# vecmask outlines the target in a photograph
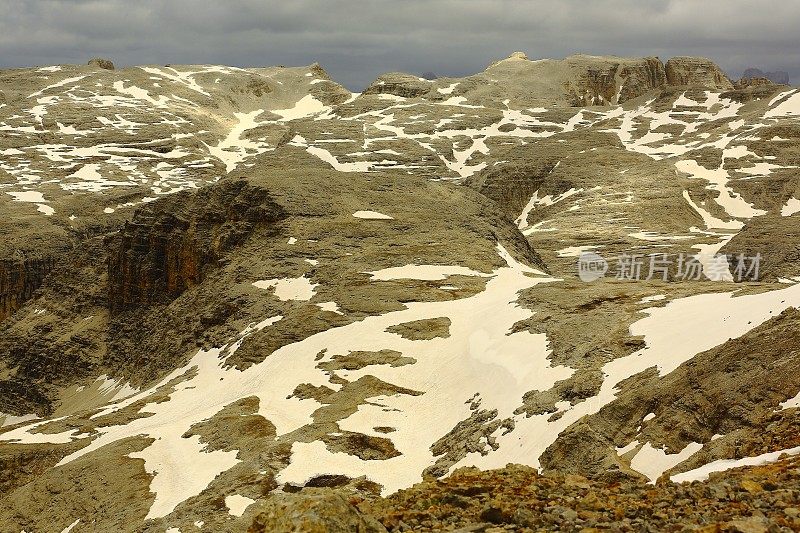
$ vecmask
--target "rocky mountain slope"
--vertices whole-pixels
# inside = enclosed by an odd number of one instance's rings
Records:
[[[663,501],[692,497],[677,482],[705,479],[711,472],[776,461],[782,453],[797,454],[798,360],[800,185],[800,92],[765,80],[731,82],[714,63],[704,58],[642,59],[586,56],[534,61],[517,52],[474,76],[428,80],[401,73],[383,74],[360,94],[349,93],[318,67],[149,66],[115,69],[107,62],[0,71],[0,233],[0,462],[0,524],[12,531],[243,531],[269,523],[263,510],[317,487],[337,488],[334,505],[366,531],[399,526],[388,517],[397,491],[465,467],[502,468],[510,462],[538,470],[511,470],[522,479],[590,479],[601,490],[620,486],[637,498],[648,482],[660,481]],[[449,526],[498,522],[466,501],[464,517]],[[579,261],[605,261],[606,274],[588,283]],[[457,476],[448,482],[480,486],[500,473]],[[568,515],[568,523],[599,524],[624,517]],[[534,507],[527,522],[500,521],[534,529],[547,526]],[[697,513],[651,524],[706,523]],[[368,503],[356,513],[347,500],[354,488]],[[436,530],[439,518],[420,517],[413,527]]]

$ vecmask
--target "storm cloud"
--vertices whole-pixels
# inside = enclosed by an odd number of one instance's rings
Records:
[[[800,79],[800,2],[783,1],[707,0],[577,0],[543,1],[466,0],[460,1],[383,0],[267,1],[247,0],[205,1],[183,0],[0,0],[0,67],[82,63],[94,56],[108,57],[118,65],[213,63],[239,66],[302,65],[318,62],[337,80],[358,91],[383,72],[400,71],[455,76],[482,71],[489,62],[521,49],[532,58],[561,58],[574,53],[629,56],[659,56],[664,60],[677,55],[701,55],[714,59],[735,79],[746,67],[789,71],[793,81]]]

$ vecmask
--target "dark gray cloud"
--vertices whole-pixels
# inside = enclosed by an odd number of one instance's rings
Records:
[[[789,71],[794,81],[800,79],[800,38],[795,24],[800,20],[800,2],[781,0],[504,0],[371,0],[267,1],[259,0],[0,0],[0,66],[9,67],[83,62],[96,54],[111,58],[119,65],[179,63],[215,63],[241,66],[304,65],[319,61],[334,78],[353,89],[362,88],[382,72],[399,70],[418,74],[430,70],[440,75],[463,75],[483,70],[489,62],[521,49],[532,58],[560,58],[576,52],[630,56],[656,55],[664,59],[677,55],[702,55],[714,59],[734,78],[746,67]]]

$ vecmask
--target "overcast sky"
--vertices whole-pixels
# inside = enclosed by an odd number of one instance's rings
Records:
[[[674,55],[700,55],[712,58],[735,78],[748,66],[789,72],[793,83],[800,81],[800,0],[746,0],[450,0],[432,1],[410,0],[283,0],[0,0],[0,67],[84,63],[92,56],[108,57],[118,65],[208,63],[247,66],[322,64],[334,79],[358,91],[383,72],[398,71],[456,76],[482,71],[489,62],[521,49],[532,58],[561,58],[576,52],[630,56],[658,55],[663,61]]]

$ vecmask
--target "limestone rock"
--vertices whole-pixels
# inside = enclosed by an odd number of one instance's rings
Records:
[[[213,268],[222,255],[240,242],[260,223],[272,223],[283,217],[280,208],[272,201],[264,190],[248,187],[244,181],[232,181],[201,191],[199,195],[178,194],[168,198],[160,205],[145,205],[112,241],[112,250],[109,268],[109,301],[112,310],[169,300],[202,281],[208,269]]]
[[[407,74],[399,73],[389,73],[381,76],[366,89],[363,94],[367,95],[374,94],[383,94],[392,95],[405,98],[412,98],[421,96],[432,90],[432,84],[428,80]]]
[[[733,88],[732,83],[718,65],[706,58],[696,57],[680,56],[669,59],[665,65],[667,84],[675,86],[698,86],[715,90],[729,90]]]
[[[89,60],[87,64],[91,66],[95,66],[107,70],[114,70],[115,68],[113,62],[107,59],[97,57]]]
[[[15,311],[27,300],[32,296],[34,292],[41,284],[43,280],[55,265],[55,260],[51,257],[44,258],[0,259],[0,322],[10,315]]]

